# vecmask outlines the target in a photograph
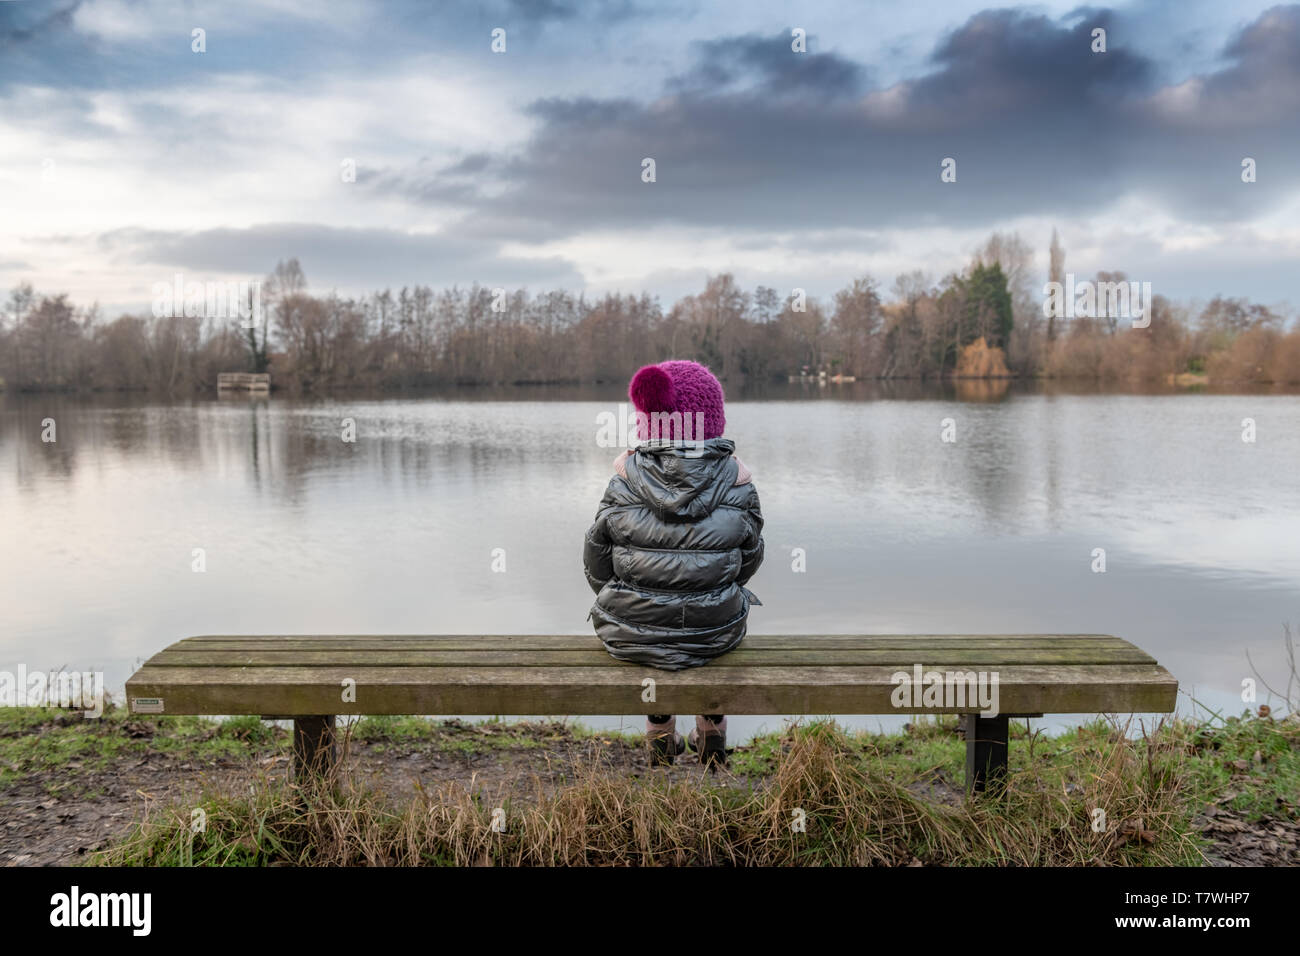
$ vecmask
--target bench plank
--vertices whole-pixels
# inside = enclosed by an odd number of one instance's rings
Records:
[[[443,650],[352,649],[271,649],[210,651],[179,649],[161,652],[146,662],[152,666],[313,666],[336,665],[363,666],[439,666],[475,667],[530,666],[572,666],[609,667],[611,656],[599,647],[570,650],[471,649]],[[928,644],[905,651],[898,649],[775,649],[747,648],[743,646],[709,663],[710,667],[821,665],[853,666],[875,664],[894,665],[908,657],[929,664],[993,666],[1011,664],[1082,664],[1155,663],[1153,658],[1136,648],[1046,647],[975,649],[932,648]]]
[[[476,648],[498,647],[505,649],[586,648],[598,640],[592,632],[578,634],[528,635],[265,635],[198,636],[187,638],[171,646],[168,650],[201,646],[207,649],[237,649],[262,645],[270,647],[371,647],[376,645],[403,648],[417,646],[429,649]],[[1070,635],[1029,634],[1013,635],[946,634],[938,635],[780,635],[748,634],[743,646],[787,649],[837,647],[859,647],[912,648],[920,644],[957,647],[1048,646],[1081,644],[1132,647],[1131,643],[1115,636],[1086,634]]]
[[[461,714],[465,715],[619,713],[862,714],[970,712],[974,707],[894,708],[891,699],[894,672],[911,669],[912,659],[900,659],[896,666],[713,666],[670,672],[629,665],[572,667],[342,666],[189,667],[147,665],[127,682],[128,698],[162,698],[163,714]],[[999,707],[1003,713],[1046,713],[1167,712],[1173,710],[1178,682],[1163,668],[1154,664],[999,665]],[[643,678],[656,681],[656,700],[650,704],[641,700]],[[355,703],[341,702],[343,681],[356,681]],[[925,662],[926,669],[941,669],[939,662]]]

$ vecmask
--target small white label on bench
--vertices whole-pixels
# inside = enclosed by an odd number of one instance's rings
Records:
[[[135,713],[164,713],[164,702],[162,698],[134,698],[132,701],[132,711]]]

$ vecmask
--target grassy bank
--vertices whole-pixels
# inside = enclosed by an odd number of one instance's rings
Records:
[[[87,830],[86,807],[109,806],[113,817],[75,859],[105,865],[583,865],[843,865],[1198,865],[1208,862],[1300,863],[1300,721],[1257,714],[1223,720],[1166,722],[1145,732],[1100,721],[1052,738],[1015,721],[1008,792],[1003,804],[961,796],[964,747],[953,720],[920,721],[898,734],[852,734],[827,721],[809,721],[734,749],[727,772],[708,774],[682,757],[674,769],[649,769],[639,736],[597,733],[567,724],[437,723],[417,718],[368,718],[351,727],[343,769],[331,785],[308,793],[287,782],[288,733],[254,719],[138,718],[114,710],[98,721],[49,710],[4,710],[0,712],[0,861],[50,862],[49,854],[22,853],[25,828],[39,827],[43,844]]]

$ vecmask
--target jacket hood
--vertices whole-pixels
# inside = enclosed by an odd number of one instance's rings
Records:
[[[733,456],[735,443],[723,437],[700,442],[649,441],[639,445],[625,462],[626,479],[632,490],[661,518],[679,518],[697,520],[713,512],[736,481],[739,466]]]

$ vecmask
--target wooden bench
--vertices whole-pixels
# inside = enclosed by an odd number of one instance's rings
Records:
[[[300,778],[330,768],[336,758],[335,715],[555,715],[600,714],[870,715],[923,713],[964,714],[967,788],[980,790],[1003,779],[1007,762],[1008,718],[1048,714],[1163,713],[1174,710],[1178,681],[1149,655],[1121,638],[1099,635],[749,635],[738,649],[700,668],[670,672],[614,661],[591,635],[285,636],[191,636],[149,659],[125,685],[130,711],[141,714],[248,715],[294,720],[295,771]],[[915,676],[918,666],[924,672],[997,675],[998,715],[981,717],[973,697],[952,698],[934,707],[918,698],[898,707],[899,672]]]

